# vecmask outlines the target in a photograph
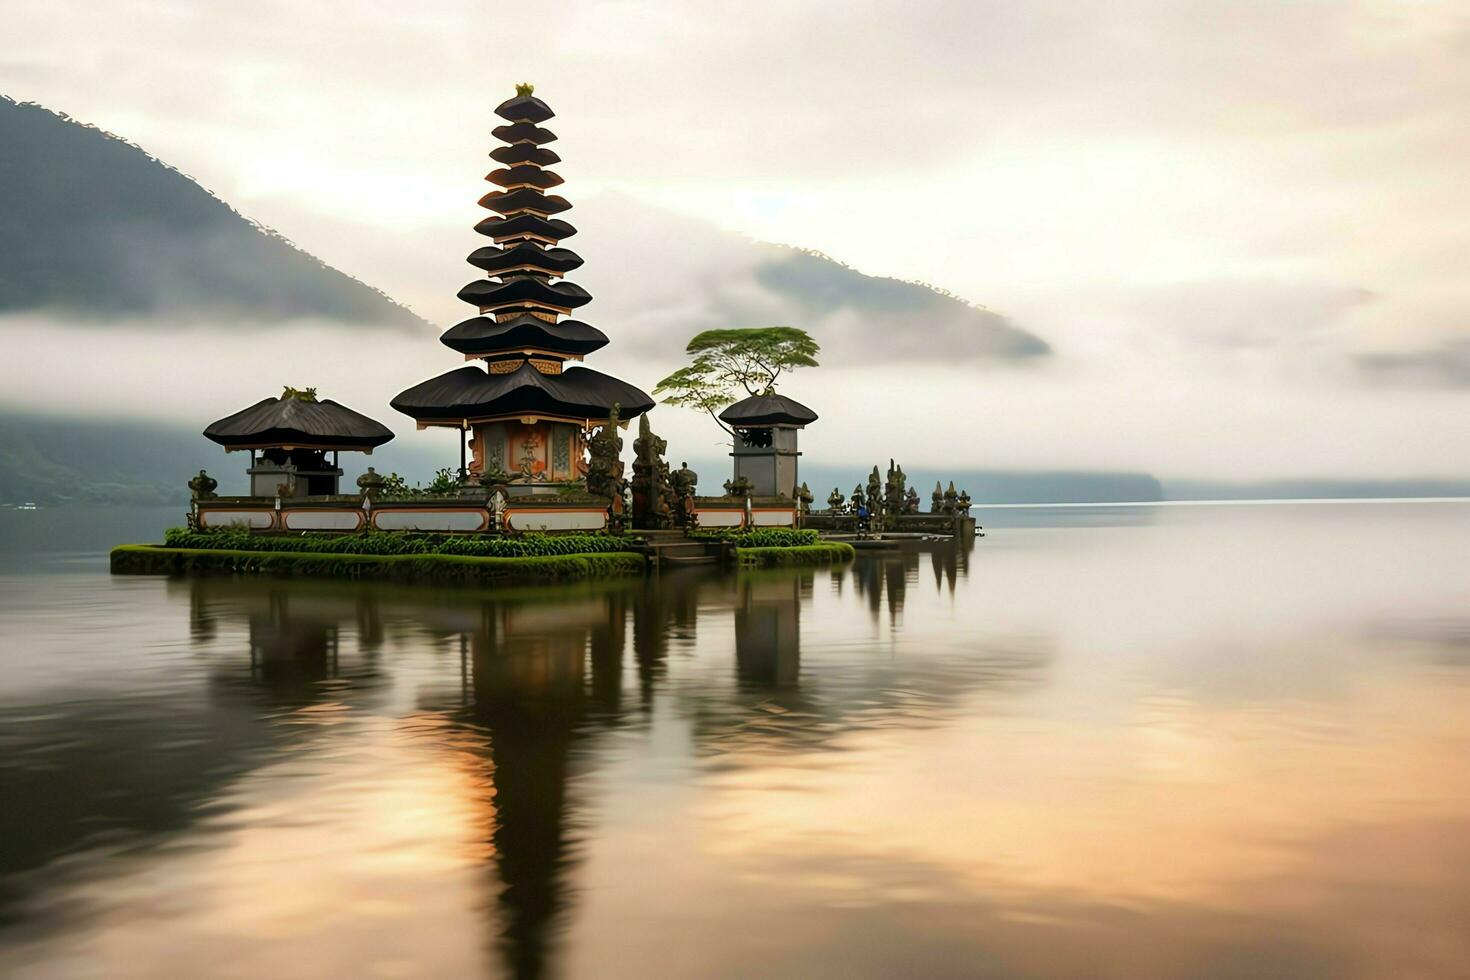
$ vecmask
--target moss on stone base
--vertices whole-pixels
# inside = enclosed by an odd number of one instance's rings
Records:
[[[248,575],[476,585],[537,583],[642,574],[647,563],[643,555],[627,552],[526,557],[482,557],[434,554],[368,555],[171,548],[151,545],[122,545],[113,549],[110,556],[112,573],[183,576],[194,575]]]

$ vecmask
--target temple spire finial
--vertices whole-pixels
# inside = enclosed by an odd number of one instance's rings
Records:
[[[518,97],[531,96],[534,92],[534,84],[527,82],[522,82],[515,85],[516,93]]]

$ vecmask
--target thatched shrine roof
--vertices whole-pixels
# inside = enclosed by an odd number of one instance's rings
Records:
[[[285,447],[330,450],[370,450],[393,439],[394,433],[379,422],[329,399],[316,400],[313,392],[295,393],[289,388],[287,394],[277,398],[267,398],[234,414],[211,423],[203,432],[205,437],[230,449],[252,449]]]
[[[735,403],[719,413],[719,419],[735,427],[752,427],[781,425],[804,426],[818,419],[817,413],[793,399],[783,395],[772,393],[752,396]]]

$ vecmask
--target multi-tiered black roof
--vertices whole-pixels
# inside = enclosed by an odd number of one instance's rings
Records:
[[[561,159],[544,145],[558,138],[540,125],[555,115],[547,104],[519,85],[517,94],[494,111],[509,124],[496,127],[492,135],[508,143],[489,154],[501,166],[485,178],[499,189],[484,195],[478,203],[494,213],[474,226],[495,243],[472,251],[467,261],[488,275],[465,285],[457,295],[481,313],[452,327],[441,334],[441,342],[469,358],[484,359],[490,370],[468,366],[422,383],[399,394],[391,403],[394,408],[422,422],[453,424],[531,415],[589,422],[606,417],[615,401],[621,405],[621,418],[632,418],[652,408],[655,402],[643,391],[587,368],[561,369],[566,360],[577,360],[609,343],[602,331],[579,320],[559,319],[592,300],[584,288],[560,279],[584,261],[574,252],[558,245],[577,230],[556,215],[572,207],[565,198],[545,191],[563,183],[561,176],[543,168]]]

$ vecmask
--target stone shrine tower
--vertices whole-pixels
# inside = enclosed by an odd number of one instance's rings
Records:
[[[777,496],[794,499],[798,480],[797,432],[818,418],[815,412],[791,398],[773,393],[748,397],[728,407],[719,414],[720,419],[736,431],[733,451],[735,480],[743,478],[751,480],[753,496]]]

